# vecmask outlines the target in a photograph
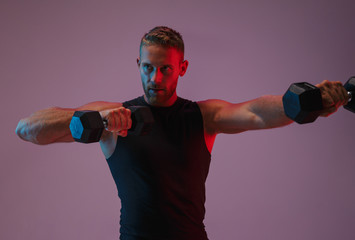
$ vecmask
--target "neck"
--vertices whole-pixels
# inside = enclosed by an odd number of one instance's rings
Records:
[[[176,93],[174,94],[167,100],[162,102],[156,101],[151,101],[145,94],[144,96],[144,100],[150,105],[156,107],[169,107],[173,105],[176,101],[177,100],[177,96]]]

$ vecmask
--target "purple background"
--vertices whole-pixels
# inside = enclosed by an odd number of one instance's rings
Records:
[[[283,94],[292,82],[305,81],[315,84],[325,79],[345,81],[355,73],[355,2],[351,0],[317,1],[227,1],[215,0],[195,1],[187,0],[135,1],[34,1],[0,0],[0,8],[1,128],[0,185],[0,239],[32,240],[97,239],[118,239],[119,204],[114,183],[98,144],[56,144],[43,147],[21,141],[14,132],[18,121],[37,110],[52,106],[75,107],[94,100],[123,101],[142,94],[136,61],[140,37],[155,25],[169,25],[182,33],[186,44],[186,58],[191,62],[187,74],[179,80],[178,95],[194,100],[214,98],[235,102],[245,101],[266,94]],[[207,181],[206,226],[210,239],[277,240],[316,240],[355,240],[355,201],[354,114],[342,108],[331,117],[318,119],[316,123],[302,126],[295,124],[284,128],[243,133],[238,135],[218,135],[215,145],[209,177]]]

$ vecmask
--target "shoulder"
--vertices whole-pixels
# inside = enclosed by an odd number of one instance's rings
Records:
[[[211,99],[207,100],[199,101],[197,103],[199,107],[204,118],[208,118],[214,116],[219,110],[223,108],[231,105],[232,104],[228,102],[223,100],[215,99]]]
[[[208,99],[210,100],[199,101],[198,103],[203,119],[205,130],[207,132],[211,134],[215,134],[220,132],[219,129],[219,122],[223,121],[224,120],[226,115],[231,115],[233,111],[233,104],[229,102],[223,100],[215,99]]]

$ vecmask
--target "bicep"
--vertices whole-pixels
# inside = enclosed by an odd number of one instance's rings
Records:
[[[250,102],[239,103],[235,104],[220,100],[207,100],[199,103],[203,117],[204,121],[205,128],[207,132],[218,134],[219,133],[238,133],[243,132],[249,130],[256,129],[260,128],[261,123],[259,118],[250,109]]]

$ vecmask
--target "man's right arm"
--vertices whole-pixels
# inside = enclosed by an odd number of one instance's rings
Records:
[[[65,108],[53,107],[46,109],[40,110],[34,113],[28,117],[20,120],[17,126],[16,130],[16,134],[22,139],[36,144],[43,145],[59,142],[73,142],[74,140],[69,129],[69,125],[72,117],[75,111],[86,110],[91,110],[100,111],[122,107],[122,103],[116,103],[104,102],[100,101],[87,104],[77,108]]]

